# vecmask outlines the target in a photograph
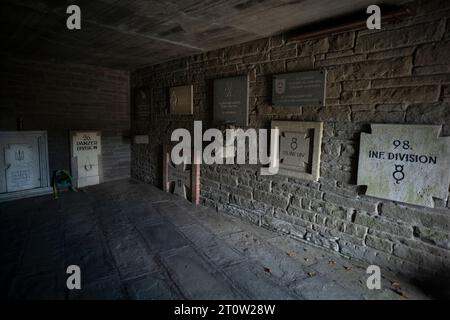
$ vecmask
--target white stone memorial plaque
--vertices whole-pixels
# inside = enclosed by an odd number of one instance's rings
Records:
[[[190,201],[195,204],[199,204],[200,186],[200,164],[183,164],[176,165],[170,160],[171,146],[164,146],[163,151],[164,157],[163,162],[164,162],[163,175],[163,187],[165,191],[175,194]]]
[[[101,134],[97,131],[81,131],[77,132],[72,132],[71,136],[72,168],[72,174],[76,187],[81,187],[98,184],[98,183],[102,182],[102,178],[101,147]]]
[[[272,128],[279,128],[280,137],[279,146],[279,174],[291,177],[317,181],[319,177],[320,167],[320,160],[322,133],[323,124],[319,122],[280,121],[272,121]]]
[[[168,182],[174,184],[173,193],[178,195],[186,199],[187,199],[187,189],[191,187],[191,171],[187,167],[187,165],[183,164],[178,165],[174,165],[170,163],[168,169]]]
[[[434,207],[434,198],[447,199],[450,179],[450,137],[440,137],[441,125],[408,125],[372,124],[372,134],[362,132],[361,136],[357,184],[367,186],[366,195],[417,205],[429,207]]]
[[[0,162],[0,202],[43,194],[51,192],[48,161],[47,140],[47,133],[44,131],[0,131]]]
[[[37,140],[32,143],[28,144],[23,143],[19,144],[11,144],[6,146],[4,150],[5,154],[5,161],[7,165],[6,178],[7,192],[11,192],[36,188],[40,187],[39,156]]]

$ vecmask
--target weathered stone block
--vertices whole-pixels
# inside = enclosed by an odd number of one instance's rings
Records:
[[[288,206],[289,202],[289,197],[277,195],[272,193],[268,193],[263,191],[257,190],[254,191],[254,199],[280,208],[285,208]]]
[[[365,79],[388,78],[410,75],[412,68],[412,57],[402,57],[400,58],[393,58],[377,61],[367,61],[349,64],[340,65],[329,70],[328,75],[328,81],[358,80]]]
[[[413,104],[409,105],[406,114],[406,120],[408,123],[429,124],[446,124],[450,123],[450,103],[440,102],[435,103],[425,103]]]
[[[314,222],[315,218],[315,213],[311,212],[298,208],[291,206],[289,206],[287,210],[287,212],[295,217],[298,217],[310,222]]]
[[[354,223],[347,223],[345,230],[345,232],[353,236],[363,239],[367,233],[368,228],[364,226],[359,225]]]
[[[390,222],[386,220],[382,219],[378,216],[370,216],[362,212],[357,212],[355,218],[355,223],[361,225],[368,227],[369,229],[373,229],[408,238],[412,238],[412,228],[404,225],[396,224]]]
[[[341,97],[341,103],[348,104],[364,104],[387,103],[404,103],[427,102],[436,102],[438,99],[440,91],[439,86],[435,85],[435,86],[405,87],[374,89],[363,91],[342,92]]]
[[[448,215],[448,211],[442,210],[435,210],[429,209],[426,211],[424,211],[403,205],[392,203],[394,202],[384,202],[381,207],[381,215],[389,219],[396,221],[403,221],[410,224],[420,224],[426,227],[431,228],[437,228],[443,230],[450,230],[450,216]]]
[[[368,53],[367,55],[367,59],[370,60],[379,60],[398,57],[403,57],[412,56],[414,53],[416,47],[415,46],[411,46],[411,47],[400,48],[392,49],[384,51]]]
[[[321,38],[323,39],[303,41],[298,44],[298,55],[301,56],[310,56],[314,54],[324,53],[328,52],[329,48],[329,42],[328,38]]]
[[[429,243],[440,247],[446,249],[450,249],[450,233],[448,232],[443,232],[423,227],[416,226],[413,228],[414,232],[414,236],[427,243]],[[450,256],[450,251],[449,254]]]
[[[386,32],[374,32],[358,36],[356,41],[355,52],[366,52],[384,50],[409,46],[417,44],[441,40],[444,30],[444,23],[440,20],[435,22],[421,24],[399,29],[384,31]]]
[[[300,57],[293,59],[286,60],[286,71],[290,72],[297,71],[307,70],[312,69],[314,64],[313,61],[312,57],[307,56],[309,57]]]
[[[366,245],[375,249],[387,252],[388,253],[392,253],[393,247],[393,243],[387,240],[379,238],[369,235],[367,235],[365,241]]]
[[[427,266],[436,270],[441,270],[447,265],[450,263],[444,263],[445,259],[444,261],[442,258],[430,255],[425,252],[416,250],[412,248],[399,244],[395,244],[393,251],[394,255],[400,258],[411,262],[421,266],[427,265]]]
[[[328,39],[329,45],[328,51],[337,51],[348,50],[352,48],[353,48],[355,40],[355,32],[348,32],[339,34],[333,36]]]
[[[347,208],[354,208],[363,210],[369,212],[376,212],[377,208],[377,203],[374,203],[363,201],[360,199],[357,200],[344,197],[330,193],[325,193],[324,198],[324,200],[333,204]]]
[[[417,50],[415,57],[414,64],[415,66],[434,65],[450,65],[450,60],[448,56],[448,52],[450,52],[450,41],[445,42],[440,42],[432,44],[421,46]]]
[[[241,185],[237,187],[233,187],[228,185],[221,185],[221,190],[222,190],[230,194],[239,195],[237,196],[243,197],[248,199],[252,199],[252,188]]]

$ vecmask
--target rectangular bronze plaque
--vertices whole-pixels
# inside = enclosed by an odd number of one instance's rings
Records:
[[[179,86],[170,88],[169,92],[170,102],[170,114],[193,114],[193,85],[187,85],[185,86]]]

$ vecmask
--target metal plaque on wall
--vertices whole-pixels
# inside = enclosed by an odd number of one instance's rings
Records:
[[[133,98],[133,112],[134,120],[142,121],[146,121],[150,120],[150,111],[151,105],[150,89],[141,87],[142,88],[135,88]]]
[[[289,73],[274,75],[272,85],[272,104],[275,106],[324,106],[326,83],[326,70],[318,70],[316,71],[312,71]]]
[[[170,114],[193,114],[193,85],[187,85],[185,86],[179,86],[170,88],[169,92],[170,100]]]
[[[248,126],[248,76],[240,76],[238,77],[233,77],[214,80],[214,101],[213,105],[214,119],[214,124],[218,125],[225,124],[233,124],[239,126]]]

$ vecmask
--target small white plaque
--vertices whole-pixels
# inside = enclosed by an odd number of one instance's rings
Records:
[[[317,181],[319,177],[320,169],[320,160],[323,122],[317,122],[283,121],[272,121],[272,129],[279,128],[280,137],[279,140],[279,174],[291,177]]]
[[[73,132],[71,135],[72,167],[72,173],[76,187],[82,187],[100,183],[102,179],[102,173],[100,157],[101,153],[101,134],[97,131],[82,131],[78,132]]]

